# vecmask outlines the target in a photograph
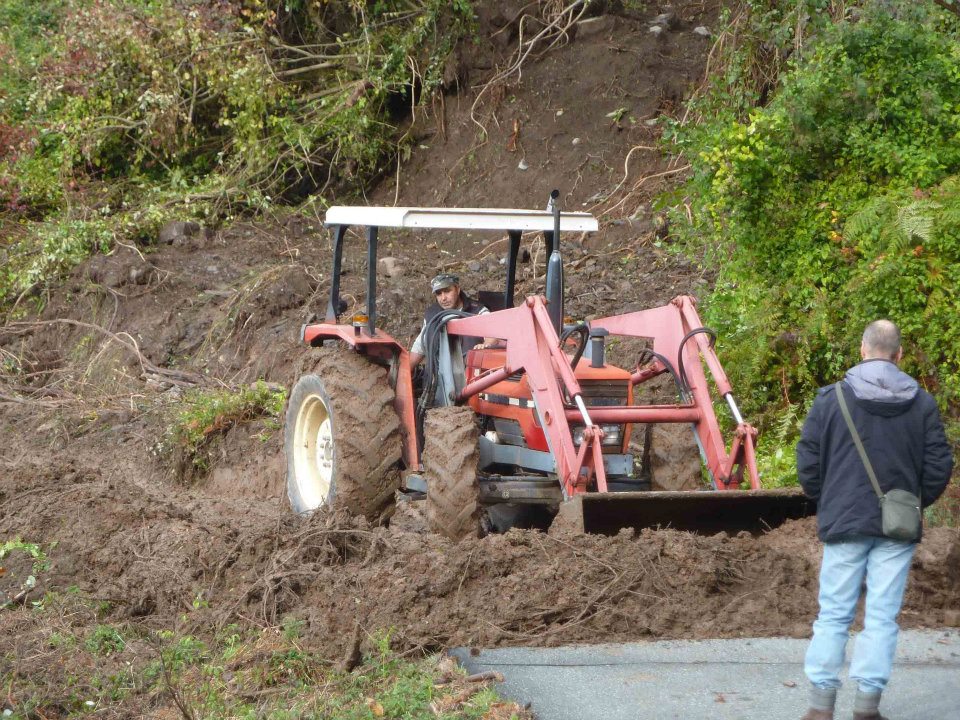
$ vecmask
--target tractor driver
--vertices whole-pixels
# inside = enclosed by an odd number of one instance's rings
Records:
[[[423,359],[425,353],[424,344],[424,331],[430,320],[440,313],[447,310],[455,310],[477,315],[490,313],[488,308],[470,297],[460,289],[460,280],[457,275],[450,273],[440,273],[431,282],[431,288],[436,301],[425,309],[423,327],[412,345],[410,353],[411,368],[416,367]],[[485,347],[495,345],[496,340],[464,337],[461,344],[464,350],[474,347]]]

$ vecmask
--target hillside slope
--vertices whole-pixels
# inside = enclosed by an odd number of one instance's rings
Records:
[[[261,379],[278,387],[289,387],[305,349],[298,341],[299,326],[324,310],[329,283],[330,240],[320,217],[292,211],[214,231],[185,223],[167,225],[154,245],[121,247],[83,263],[55,290],[40,317],[7,322],[0,332],[0,352],[19,372],[0,388],[0,538],[19,536],[47,547],[51,564],[37,591],[76,587],[110,603],[101,621],[125,621],[201,634],[236,622],[275,626],[287,616],[304,621],[305,642],[329,659],[343,656],[356,623],[364,628],[364,649],[375,632],[393,629],[393,643],[403,651],[459,645],[553,644],[612,640],[806,634],[815,608],[817,548],[812,520],[798,522],[762,537],[699,537],[670,530],[572,539],[522,531],[456,544],[421,532],[415,512],[404,506],[389,527],[374,528],[339,516],[292,517],[286,506],[281,435],[269,419],[253,419],[210,430],[202,467],[178,456],[166,429],[170,413],[193,389],[241,388]],[[684,177],[685,167],[658,146],[659,116],[683,116],[683,100],[704,75],[717,5],[691,1],[585,18],[549,49],[537,46],[515,72],[495,78],[523,49],[514,16],[523,3],[487,3],[479,22],[487,47],[464,49],[455,70],[461,91],[437,98],[429,115],[407,119],[418,149],[368,193],[370,204],[543,207],[552,188],[560,188],[563,208],[592,211],[601,218],[601,233],[567,244],[569,314],[584,317],[641,309],[708,286],[709,274],[666,250],[669,239],[650,201]],[[460,271],[467,289],[500,287],[500,237],[397,235],[383,238],[382,255],[396,258],[396,270],[380,277],[378,308],[387,331],[405,342],[413,338],[429,295],[427,279],[440,269]],[[955,622],[960,598],[960,538],[955,530],[936,529],[919,551],[902,621],[907,627]],[[353,310],[363,308],[361,239],[352,236],[342,286]],[[530,260],[521,267],[520,293],[538,292],[543,286],[543,241],[532,237],[523,241]],[[49,670],[29,664],[29,644],[0,657],[0,675],[16,678]],[[15,594],[26,569],[0,577],[0,593]],[[16,613],[2,613],[2,635],[13,638],[19,620]]]

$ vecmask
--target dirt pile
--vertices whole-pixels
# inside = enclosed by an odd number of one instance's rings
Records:
[[[150,625],[207,628],[246,619],[275,625],[283,618],[301,619],[310,642],[331,658],[340,657],[357,623],[368,633],[390,629],[397,647],[434,649],[456,645],[547,645],[655,638],[697,638],[782,635],[804,637],[815,613],[819,546],[813,520],[795,521],[762,536],[700,536],[669,530],[624,531],[615,537],[556,535],[520,530],[457,543],[419,531],[420,503],[403,502],[389,527],[373,527],[354,519],[320,514],[308,519],[293,517],[270,502],[151,492],[119,479],[109,479],[97,468],[68,463],[39,468],[27,466],[9,475],[3,491],[0,536],[21,535],[46,544],[56,541],[44,582],[48,588],[74,585],[113,604],[115,617],[135,618]],[[960,602],[960,532],[934,528],[919,548],[902,621],[906,627],[942,625]]]
[[[652,198],[684,177],[685,166],[657,145],[664,121],[681,117],[681,101],[702,79],[711,41],[694,31],[716,23],[717,3],[673,2],[668,25],[658,4],[625,12],[618,3],[601,4],[548,48],[538,46],[525,56],[518,27],[529,3],[478,3],[480,41],[464,49],[451,72],[460,80],[460,93],[439,98],[432,112],[409,119],[406,131],[417,140],[416,151],[365,198],[340,201],[373,204],[544,207],[551,189],[559,187],[564,210],[589,210],[601,218],[602,232],[563,243],[567,264],[567,313],[575,318],[615,314],[662,304],[681,293],[696,294],[709,283],[709,273],[669,250],[669,231],[649,205]],[[168,223],[153,242],[119,246],[108,256],[98,256],[81,265],[45,302],[41,316],[7,324],[0,333],[12,393],[31,396],[33,409],[56,410],[85,401],[111,408],[120,424],[139,414],[158,392],[191,385],[212,386],[265,380],[289,386],[304,348],[298,341],[300,325],[324,314],[329,290],[331,241],[320,214],[305,209],[214,230],[182,222]],[[502,289],[505,238],[482,233],[383,233],[380,239],[381,268],[377,304],[379,326],[404,343],[412,342],[431,296],[426,280],[441,269],[460,273],[466,291]],[[362,237],[349,232],[340,287],[348,315],[363,308],[366,272]],[[544,239],[532,234],[522,240],[517,296],[544,292]],[[526,59],[518,69],[490,82],[494,67],[510,67],[519,54]],[[22,403],[5,390],[4,408]]]

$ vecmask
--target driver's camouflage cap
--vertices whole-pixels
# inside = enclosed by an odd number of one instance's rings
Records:
[[[448,273],[441,273],[434,277],[431,283],[432,292],[436,293],[440,290],[448,288],[452,286],[459,286],[460,282],[459,278],[456,274]]]

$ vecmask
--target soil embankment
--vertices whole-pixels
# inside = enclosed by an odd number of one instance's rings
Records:
[[[321,515],[305,520],[292,517],[273,502],[235,495],[217,499],[198,493],[151,490],[119,480],[116,467],[97,467],[89,459],[43,466],[27,464],[8,474],[4,487],[0,533],[58,542],[45,582],[50,587],[77,586],[114,605],[116,616],[158,625],[183,623],[192,628],[230,623],[239,617],[273,625],[287,616],[303,620],[305,636],[330,657],[340,657],[357,622],[369,631],[393,629],[393,640],[400,649],[456,646],[547,645],[655,638],[713,638],[751,636],[806,636],[815,611],[819,552],[813,519],[795,521],[757,538],[748,534],[704,536],[669,530],[624,531],[614,537],[548,534],[522,530],[456,543],[423,531],[420,503],[402,503],[389,527],[375,527],[349,518]],[[939,626],[950,620],[960,602],[960,537],[954,529],[929,530],[918,552],[902,618],[905,627]]]

